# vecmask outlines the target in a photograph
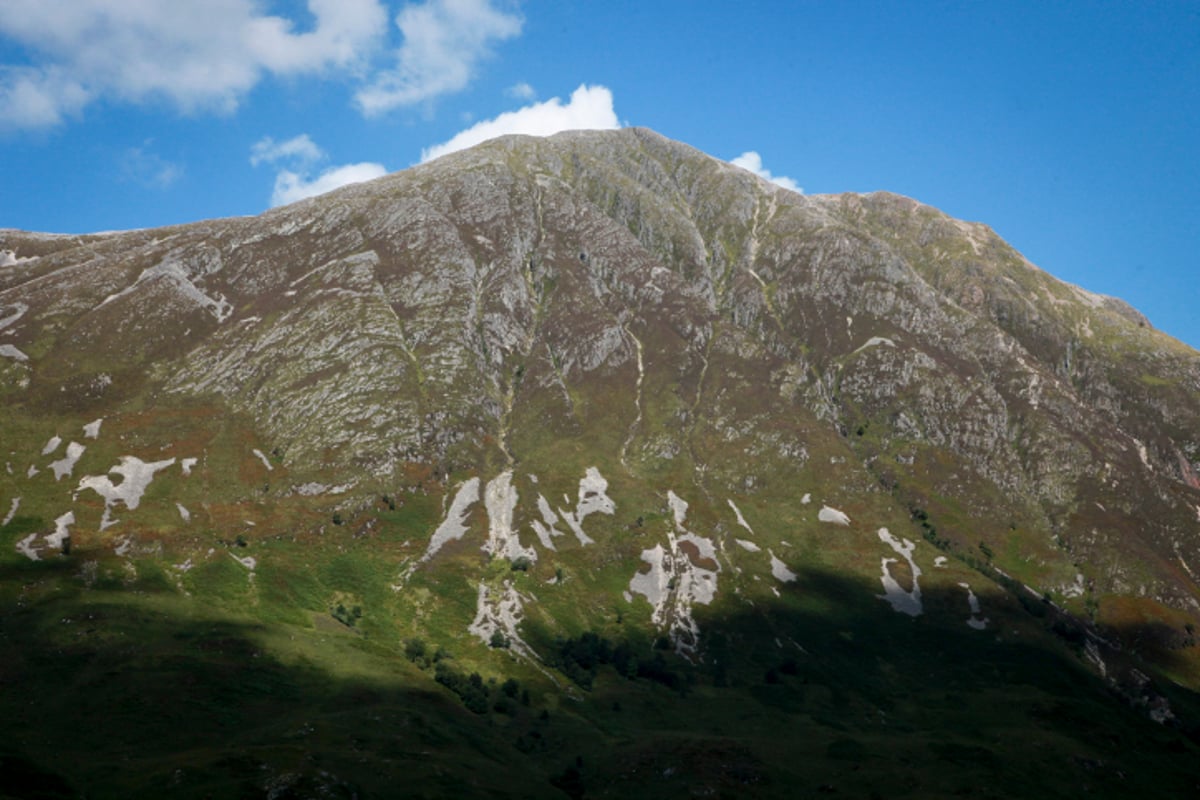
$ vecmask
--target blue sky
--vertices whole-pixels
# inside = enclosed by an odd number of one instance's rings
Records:
[[[562,127],[646,126],[724,159],[759,167],[811,193],[887,190],[911,196],[961,218],[988,223],[1037,265],[1070,282],[1130,301],[1166,332],[1200,347],[1200,4],[1193,2],[765,2],[528,0],[4,0],[0,5],[0,227],[69,232],[143,227],[260,212],[273,204],[347,181],[405,168],[427,156],[499,131],[547,132]]]

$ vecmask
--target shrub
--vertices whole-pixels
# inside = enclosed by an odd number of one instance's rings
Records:
[[[422,639],[414,637],[406,641],[404,649],[404,654],[406,658],[418,666],[423,669],[429,666],[428,652],[425,644]]]
[[[585,792],[585,788],[580,770],[575,766],[568,766],[560,775],[551,779],[550,783],[574,800],[583,797]]]
[[[362,618],[362,610],[360,606],[355,606],[348,611],[343,603],[338,603],[336,607],[330,611],[332,617],[347,627],[354,627],[358,619]]]

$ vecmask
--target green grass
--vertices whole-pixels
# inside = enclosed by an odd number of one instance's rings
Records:
[[[620,520],[640,504],[616,492],[618,517],[590,517],[584,525],[604,546],[565,549],[526,572],[513,572],[503,560],[484,567],[477,537],[396,591],[402,520],[384,518],[377,538],[320,537],[301,541],[265,536],[248,544],[195,552],[196,566],[182,575],[170,567],[182,554],[138,558],[128,586],[118,559],[101,555],[98,573],[118,576],[85,589],[77,565],[94,553],[30,563],[11,553],[0,556],[0,673],[14,690],[0,694],[8,761],[30,786],[67,786],[95,797],[261,793],[293,780],[297,792],[390,796],[400,780],[412,796],[563,796],[558,786],[583,786],[589,797],[682,797],[712,792],[761,798],[815,795],[826,785],[850,796],[948,797],[961,790],[994,797],[1068,797],[1086,784],[1100,797],[1152,790],[1186,792],[1197,748],[1178,731],[1154,725],[1112,699],[1070,650],[1041,632],[1043,623],[977,581],[976,590],[997,627],[983,634],[967,629],[961,589],[927,575],[927,616],[914,621],[893,613],[877,599],[878,581],[846,578],[812,559],[788,557],[800,578],[776,599],[750,575],[772,580],[761,564],[740,578],[726,569],[718,604],[697,610],[706,642],[705,661],[692,665],[666,654],[677,688],[646,677],[631,680],[600,664],[588,690],[566,690],[506,651],[490,650],[464,633],[474,610],[474,575],[489,574],[537,597],[523,630],[528,641],[547,658],[558,640],[594,631],[653,660],[655,635],[642,603],[627,605],[618,597],[636,566],[628,556],[606,564],[605,551],[632,553],[658,536],[669,520],[649,513],[642,529],[627,531]],[[490,706],[477,715],[404,655],[403,642],[414,635],[442,648],[460,674],[480,673]],[[737,498],[760,537],[788,536],[800,551],[830,532],[774,532],[777,522],[755,498]],[[688,523],[706,531],[730,514],[695,497]],[[333,602],[361,604],[362,616],[352,628],[329,616]],[[499,687],[510,676],[529,692],[530,705],[504,701]],[[437,519],[437,503],[413,502],[410,521]],[[37,523],[15,520],[3,533],[6,541]],[[228,553],[258,558],[254,577]],[[565,565],[566,583],[547,585],[556,563]],[[731,592],[740,582],[755,600],[752,607]],[[1184,694],[1180,714],[1196,703]]]

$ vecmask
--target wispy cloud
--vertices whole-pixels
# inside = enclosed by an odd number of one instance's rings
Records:
[[[320,76],[348,79],[360,85],[355,100],[364,113],[376,114],[466,88],[495,43],[520,35],[521,16],[499,7],[508,0],[427,0],[403,5],[395,17],[395,29],[389,24],[390,4],[380,0],[307,0],[307,15],[291,4],[267,3],[262,0],[3,0],[0,4],[0,38],[17,45],[8,52],[27,54],[22,59],[0,64],[0,129],[49,127],[81,115],[89,105],[102,99],[130,104],[165,103],[185,113],[230,112],[266,77]]]
[[[403,43],[397,52],[395,68],[376,74],[371,83],[357,93],[356,99],[363,112],[369,115],[377,114],[399,107],[413,105],[437,96],[464,89],[474,76],[478,63],[490,55],[494,44],[519,35],[524,21],[518,14],[503,11],[490,0],[429,0],[423,4],[406,6],[394,20],[403,35]]]
[[[543,102],[529,105],[517,110],[503,113],[492,119],[482,121],[460,132],[446,142],[427,148],[421,153],[421,161],[425,162],[502,135],[519,134],[546,136],[566,130],[581,129],[611,129],[620,127],[614,108],[612,92],[606,87],[581,85],[574,91],[566,104],[556,97]]]
[[[532,86],[526,82],[520,82],[509,87],[505,91],[506,95],[515,99],[528,101],[536,97],[536,92]]]
[[[127,149],[123,154],[120,161],[122,179],[132,181],[148,188],[166,189],[178,181],[184,174],[183,167],[163,158],[151,150],[152,142],[148,141],[141,146]]]
[[[761,156],[755,151],[748,151],[731,160],[731,164],[751,172],[762,178],[791,191],[802,193],[803,189],[792,178],[784,176],[775,176],[763,166]]]
[[[370,180],[386,174],[387,170],[381,163],[363,162],[319,169],[319,165],[329,157],[306,133],[281,142],[276,142],[272,137],[266,137],[252,145],[250,161],[254,167],[264,163],[278,166],[270,203],[273,208],[325,193],[349,184]]]

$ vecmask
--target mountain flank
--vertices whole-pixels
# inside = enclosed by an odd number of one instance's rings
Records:
[[[501,138],[405,171],[252,217],[80,237],[0,230],[0,623],[6,745],[0,767],[43,796],[242,793],[248,796],[809,796],[1072,796],[1196,790],[1200,680],[1200,354],[1163,334],[1127,304],[1062,282],[1031,264],[992,231],[895,194],[798,195],[645,129]],[[110,733],[79,731],[102,715]]]

